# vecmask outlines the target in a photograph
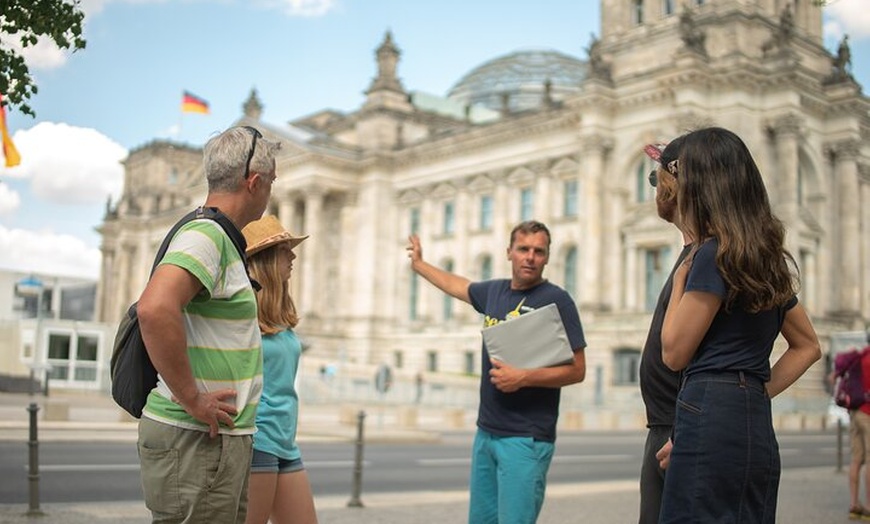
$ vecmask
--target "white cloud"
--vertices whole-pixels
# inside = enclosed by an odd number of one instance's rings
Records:
[[[0,267],[13,270],[47,274],[98,279],[101,257],[99,249],[89,247],[81,240],[73,236],[56,234],[49,230],[37,231],[29,231],[18,229],[10,229],[0,226]]]
[[[835,0],[824,8],[828,19],[825,25],[825,34],[838,39],[844,34],[849,34],[852,39],[856,40],[870,37],[870,7],[867,0]]]
[[[30,68],[39,69],[52,69],[62,66],[66,61],[70,53],[70,50],[62,50],[55,45],[50,39],[43,37],[34,45],[23,48],[16,43],[10,43],[10,47],[16,51],[23,57]]]
[[[0,182],[0,215],[9,214],[14,212],[20,207],[20,197],[17,192],[9,188],[9,186]]]
[[[109,195],[115,202],[120,195],[123,182],[123,167],[119,162],[127,156],[127,150],[94,129],[74,127],[63,123],[42,122],[27,130],[19,130],[14,135],[13,140],[21,156],[21,164],[17,167],[0,170],[0,174],[13,178],[29,178],[32,191],[39,199],[58,204],[103,204]]]
[[[289,16],[314,17],[322,16],[333,10],[336,6],[336,0],[262,0],[258,3],[268,8],[275,8],[283,11]]]

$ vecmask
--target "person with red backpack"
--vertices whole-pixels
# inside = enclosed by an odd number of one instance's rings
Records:
[[[867,345],[861,350],[838,354],[834,370],[835,386],[834,393],[837,404],[849,409],[850,423],[850,436],[851,458],[849,472],[850,507],[848,515],[850,520],[861,520],[870,521],[870,509],[865,508],[860,501],[859,491],[861,468],[870,461],[870,403],[863,401],[870,390],[870,330],[867,334]],[[857,394],[849,391],[849,374],[860,374],[863,387],[861,398],[856,400]],[[866,501],[870,504],[870,466],[864,468],[865,492]]]

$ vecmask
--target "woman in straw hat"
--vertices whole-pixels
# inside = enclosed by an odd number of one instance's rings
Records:
[[[250,479],[247,524],[265,524],[269,519],[276,524],[308,524],[317,522],[312,492],[296,441],[298,398],[294,385],[302,350],[300,342],[293,329],[298,323],[297,311],[289,291],[289,280],[295,255],[292,250],[308,236],[296,237],[284,229],[277,217],[269,215],[249,224],[243,231],[248,246],[246,251],[251,275],[263,288],[257,293],[259,326],[262,334],[263,356],[263,391],[256,418],[257,432],[254,436],[254,447]]]

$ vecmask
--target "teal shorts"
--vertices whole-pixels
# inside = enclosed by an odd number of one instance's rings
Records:
[[[535,524],[543,504],[546,486],[546,477],[554,452],[554,443],[536,440],[531,437],[502,437],[478,429],[473,444],[470,484],[469,524]]]

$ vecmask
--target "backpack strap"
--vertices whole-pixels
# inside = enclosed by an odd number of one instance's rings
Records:
[[[155,257],[150,274],[152,276],[156,268],[159,263],[165,255],[168,249],[168,247],[172,239],[182,226],[198,217],[198,212],[203,208],[198,208],[198,209],[190,212],[180,219],[171,229],[164,238],[160,247]]]
[[[253,287],[257,292],[261,289],[261,285],[255,280],[251,278],[248,269],[248,262],[245,254],[246,248],[246,241],[243,235],[236,225],[224,214],[217,207],[209,207],[201,206],[187,214],[178,221],[166,235],[159,249],[152,265],[151,275],[155,271],[157,266],[165,255],[173,238],[182,227],[189,222],[199,219],[207,219],[215,221],[228,236],[236,249],[244,265],[246,273]]]

